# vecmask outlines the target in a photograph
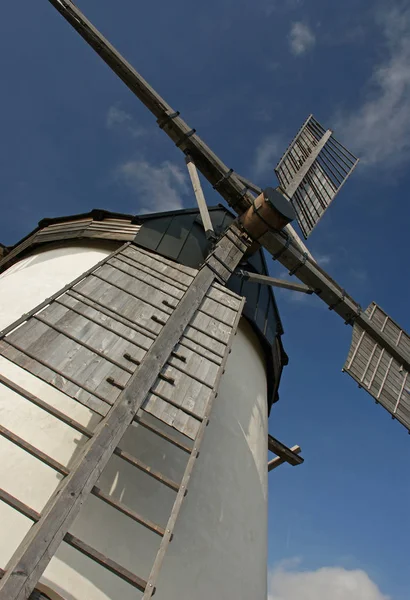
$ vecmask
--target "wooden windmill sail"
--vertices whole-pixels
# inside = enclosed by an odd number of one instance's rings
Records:
[[[151,286],[153,308],[160,306],[163,316],[150,315],[155,325],[150,341],[144,340],[138,357],[127,352],[110,358],[101,387],[89,388],[66,372],[60,374],[66,387],[84,402],[93,402],[105,411],[101,423],[94,432],[82,432],[90,438],[72,469],[60,471],[65,477],[41,514],[3,494],[2,499],[36,522],[14,554],[0,581],[0,600],[22,600],[28,598],[59,545],[63,540],[143,592],[146,600],[154,594],[159,573],[199,450],[212,404],[242,309],[241,299],[226,292],[222,286],[237,270],[243,257],[261,246],[301,281],[292,288],[318,295],[329,308],[353,327],[353,340],[344,369],[399,421],[409,430],[410,424],[410,405],[408,375],[410,368],[410,341],[406,333],[373,302],[365,311],[316,263],[289,224],[295,214],[305,237],[311,232],[357,163],[357,159],[311,116],[302,127],[276,168],[280,188],[262,190],[227,167],[185,122],[102,36],[70,0],[48,0],[102,58],[154,115],[159,126],[186,156],[207,235],[214,236],[196,173],[196,167],[238,215],[237,219],[216,242],[215,247],[199,270],[185,270],[184,294],[163,286],[170,278],[171,264],[156,265],[162,284],[147,279],[133,249],[123,247],[97,268],[109,269],[105,263],[120,261],[120,269]],[[127,429],[140,415],[140,408],[152,391],[175,378],[174,368],[185,373],[176,346],[187,344],[186,329],[193,325],[199,311],[208,314],[210,303],[224,314],[229,308],[230,316],[225,325],[225,341],[220,350],[220,360],[210,381],[197,381],[209,391],[198,388],[198,401],[188,406],[179,406],[177,397],[173,401],[180,411],[179,429],[194,441],[187,449],[189,459],[180,485],[151,472],[177,493],[166,529],[159,531],[161,542],[149,578],[145,580],[110,561],[68,532],[86,497],[101,494],[95,484],[101,471],[114,453],[125,455],[119,443]],[[18,362],[23,353],[25,369],[32,359],[43,365],[44,377],[55,368],[49,348],[40,349],[33,358],[24,346],[25,332],[35,337],[37,329],[46,324],[60,334],[52,316],[62,304],[71,311],[76,281],[2,332],[2,354]],[[280,459],[296,464],[301,461],[297,447],[290,451],[271,438],[270,447],[277,450]],[[81,276],[86,295],[91,293],[95,277],[105,277],[94,269]],[[161,414],[161,397],[158,393],[148,406],[153,414]],[[258,282],[288,287],[293,284],[259,276]],[[107,410],[106,384],[116,389],[116,397]],[[97,350],[83,343],[82,352]],[[251,273],[241,273],[246,277],[256,279]],[[93,307],[98,311],[98,301],[95,297]],[[131,518],[142,520],[140,516],[132,514]],[[126,510],[121,504],[117,509]]]

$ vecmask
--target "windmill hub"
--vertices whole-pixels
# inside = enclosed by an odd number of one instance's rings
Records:
[[[250,207],[239,219],[243,227],[253,240],[257,240],[270,230],[280,231],[296,217],[295,212],[290,202],[278,191],[270,187],[268,187],[255,199]]]

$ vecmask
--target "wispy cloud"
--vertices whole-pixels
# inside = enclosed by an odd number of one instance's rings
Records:
[[[326,567],[313,571],[307,571],[297,570],[290,565],[280,565],[269,574],[269,591],[268,600],[294,600],[303,598],[303,600],[328,600],[332,598],[339,600],[389,600],[389,597],[383,594],[378,587],[363,570],[350,570],[340,567]]]
[[[375,66],[372,76],[365,86],[366,96],[364,101],[356,110],[339,115],[335,123],[335,129],[342,132],[345,140],[362,159],[362,164],[375,165],[385,161],[390,165],[398,165],[410,159],[410,9],[401,4],[378,16],[385,38],[385,50],[383,60]]]
[[[283,152],[284,147],[283,142],[280,136],[273,134],[274,135],[267,136],[263,138],[256,149],[253,164],[253,171],[256,176],[262,176],[271,172],[273,175],[273,170]]]
[[[300,56],[304,54],[314,46],[316,42],[316,38],[313,32],[308,25],[302,22],[294,22],[291,27],[289,38],[290,48],[292,53],[296,56]]]
[[[270,16],[275,13],[281,13],[293,10],[298,8],[304,4],[304,0],[268,0],[264,7],[265,15]]]
[[[116,106],[111,106],[108,110],[106,117],[106,124],[107,128],[112,130],[119,129],[129,134],[133,137],[139,137],[145,134],[146,132],[145,128],[138,126],[133,118],[130,114]]]
[[[181,209],[183,206],[183,196],[189,192],[186,174],[181,170],[179,166],[167,160],[158,166],[153,165],[145,160],[131,160],[119,166],[116,172],[117,180],[123,183],[136,193],[136,203],[140,206],[142,211],[150,212]]]

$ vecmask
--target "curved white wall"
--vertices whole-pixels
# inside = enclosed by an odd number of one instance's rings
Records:
[[[43,246],[12,266],[0,275],[0,330],[7,325],[17,320],[20,316],[36,306],[97,263],[116,248],[120,244],[101,241],[94,242],[81,240],[77,242],[73,241],[63,246],[59,243],[50,244]]]
[[[267,522],[267,403],[265,363],[259,341],[244,319],[240,325],[220,388],[174,535],[164,563],[155,597],[159,600],[208,599],[215,597],[231,600],[266,600]],[[60,288],[101,259],[108,249],[76,246],[64,251],[57,249],[40,253],[16,265],[0,278],[0,298],[5,305],[15,319],[54,292],[53,286],[57,280]],[[159,537],[92,496],[85,505],[70,532],[143,578],[147,578],[160,541]],[[141,597],[139,592],[63,543],[41,579],[66,600],[129,600]],[[85,440],[81,435],[2,386],[0,390],[0,423],[68,466]],[[165,526],[176,493],[114,456],[100,478],[99,487],[144,516]],[[51,469],[0,437],[0,486],[37,510],[41,510],[61,478]],[[135,456],[177,481],[182,475],[187,455],[149,431],[135,425],[130,427],[121,445]],[[6,360],[0,358],[0,372],[86,425],[96,423],[96,417],[85,407]],[[4,566],[30,526],[29,521],[0,502],[0,519],[2,534],[0,541],[0,567]]]

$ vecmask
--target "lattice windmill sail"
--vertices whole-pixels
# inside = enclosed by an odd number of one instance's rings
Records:
[[[298,223],[306,239],[310,234],[358,163],[358,159],[335,139],[331,130],[325,130],[311,114],[297,134],[274,170],[282,187],[290,200],[296,212]]]
[[[300,446],[289,448],[266,433],[268,408],[277,399],[281,370],[288,361],[281,342],[281,324],[271,285],[315,295],[354,329],[345,370],[404,426],[410,428],[409,384],[410,337],[374,302],[366,311],[318,265],[289,223],[296,217],[307,238],[358,162],[356,158],[310,115],[275,169],[281,187],[261,189],[227,167],[181,117],[101,35],[70,0],[48,0],[156,117],[158,125],[185,155],[199,209],[140,217],[102,211],[42,221],[33,233],[11,248],[1,248],[0,268],[8,272],[0,284],[0,298],[11,297],[0,337],[0,383],[9,421],[0,425],[0,440],[13,445],[2,465],[7,489],[0,486],[0,509],[8,508],[0,550],[0,600],[31,600],[68,597],[81,600],[152,598],[206,600],[210,597],[266,599],[266,581],[261,563],[266,566],[266,475],[284,462],[301,465]],[[207,207],[197,168],[236,213]],[[299,284],[269,277],[262,248],[300,280]],[[74,244],[78,251],[62,257],[64,269],[54,253],[54,244]],[[28,267],[43,270],[29,295],[24,276]],[[51,243],[50,257],[32,261],[38,248]],[[80,436],[67,442],[67,433],[60,433],[61,423]],[[14,529],[9,525],[17,512],[27,520]],[[23,465],[19,489],[13,464]],[[49,417],[55,420],[40,440],[40,432]],[[40,471],[37,463],[53,471],[56,481]],[[266,445],[276,456],[266,466]],[[40,486],[26,485],[33,471]],[[161,486],[155,490],[136,473]],[[24,454],[9,461],[16,449]],[[44,288],[55,292],[45,299]]]
[[[351,347],[344,367],[345,371],[355,379],[358,384],[369,392],[377,402],[381,404],[391,415],[409,429],[410,425],[410,383],[408,379],[410,360],[410,337],[374,302],[366,309],[366,313],[379,330],[385,334],[400,352],[399,358],[390,353],[368,333],[358,325],[353,325],[353,335]]]

